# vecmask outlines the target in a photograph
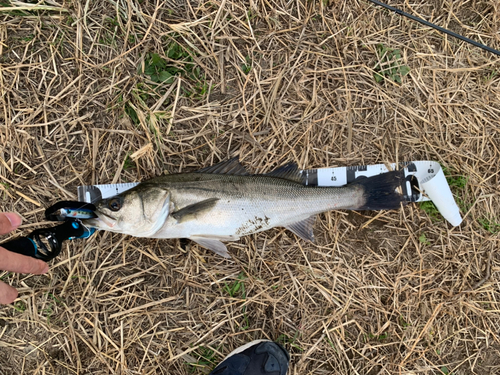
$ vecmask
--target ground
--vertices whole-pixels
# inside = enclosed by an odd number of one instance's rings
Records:
[[[246,237],[228,246],[233,259],[227,260],[187,241],[138,239],[119,234],[99,233],[89,239],[67,242],[46,276],[30,276],[0,272],[1,279],[19,288],[20,296],[15,305],[0,307],[0,374],[206,374],[231,350],[253,339],[270,338],[283,343],[291,353],[290,374],[455,374],[500,374],[500,272],[499,237],[500,76],[497,56],[363,1],[199,1],[99,0],[57,2],[45,0],[46,10],[32,3],[3,2],[0,11],[0,86],[2,94],[0,114],[0,209],[20,212],[25,224],[8,239],[51,224],[44,220],[43,209],[60,200],[76,199],[77,185],[139,181],[161,174],[195,170],[235,156],[251,171],[261,174],[290,161],[309,168],[432,159],[442,164],[465,221],[454,228],[430,205],[411,204],[400,210],[380,212],[332,212],[321,215],[315,226],[316,244],[307,243],[281,228]],[[396,0],[390,4],[499,50],[500,7],[496,0],[417,0],[410,3]]]

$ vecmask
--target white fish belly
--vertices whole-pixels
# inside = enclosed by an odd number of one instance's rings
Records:
[[[170,215],[165,223],[152,238],[188,238],[192,236],[230,237],[235,238],[277,227],[283,227],[305,219],[312,215],[340,207],[331,199],[304,196],[300,202],[270,196],[265,199],[255,200],[228,198],[221,198],[211,210],[199,214],[196,218],[180,222]],[[184,202],[183,207],[193,202]]]
[[[157,238],[188,238],[192,236],[201,236],[206,235],[216,237],[238,237],[272,228],[281,225],[281,219],[272,211],[272,204],[245,204],[241,201],[239,205],[226,201],[220,201],[210,210],[200,214],[194,219],[183,221],[179,221],[170,215],[163,227],[152,237]]]

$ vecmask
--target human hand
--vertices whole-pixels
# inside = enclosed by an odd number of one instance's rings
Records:
[[[23,273],[40,274],[46,273],[48,270],[48,264],[41,260],[15,253],[7,250],[0,246],[0,271],[7,271]],[[0,213],[0,235],[8,233],[16,229],[21,224],[22,220],[18,214],[11,212],[6,213]],[[16,289],[0,281],[0,304],[8,304],[13,302],[17,298],[18,294]]]

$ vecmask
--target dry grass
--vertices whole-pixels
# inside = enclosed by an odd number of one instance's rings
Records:
[[[45,277],[1,273],[2,278],[22,291],[17,304],[0,308],[0,374],[204,374],[233,349],[255,338],[269,338],[283,341],[292,354],[290,374],[500,374],[500,265],[499,244],[500,68],[497,57],[361,1],[250,1],[227,0],[204,2],[130,0],[47,2],[51,10],[0,11],[0,179],[1,209],[21,212],[26,224],[14,235],[25,234],[43,223],[43,209],[61,199],[74,199],[77,185],[142,180],[162,173],[192,170],[237,155],[252,171],[263,172],[291,160],[306,168],[425,159],[437,160],[451,170],[453,181],[465,177],[466,183],[453,188],[466,220],[456,229],[413,204],[396,212],[385,212],[363,229],[374,213],[331,212],[322,216],[315,226],[317,245],[306,244],[287,231],[278,229],[251,236],[229,246],[234,260],[226,260],[192,244],[182,247],[180,241],[149,240],[105,233],[68,243]],[[417,0],[411,3],[393,0],[391,4],[499,49],[500,8],[496,0],[449,1]],[[374,81],[378,44],[402,51],[401,63],[412,69],[400,84]],[[144,73],[152,53],[179,69],[175,78],[158,85]],[[181,56],[168,55],[176,42]]]

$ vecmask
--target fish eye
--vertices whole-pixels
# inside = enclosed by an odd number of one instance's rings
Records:
[[[115,212],[120,210],[122,206],[121,199],[119,198],[113,198],[108,201],[108,207],[111,211],[115,211]]]

